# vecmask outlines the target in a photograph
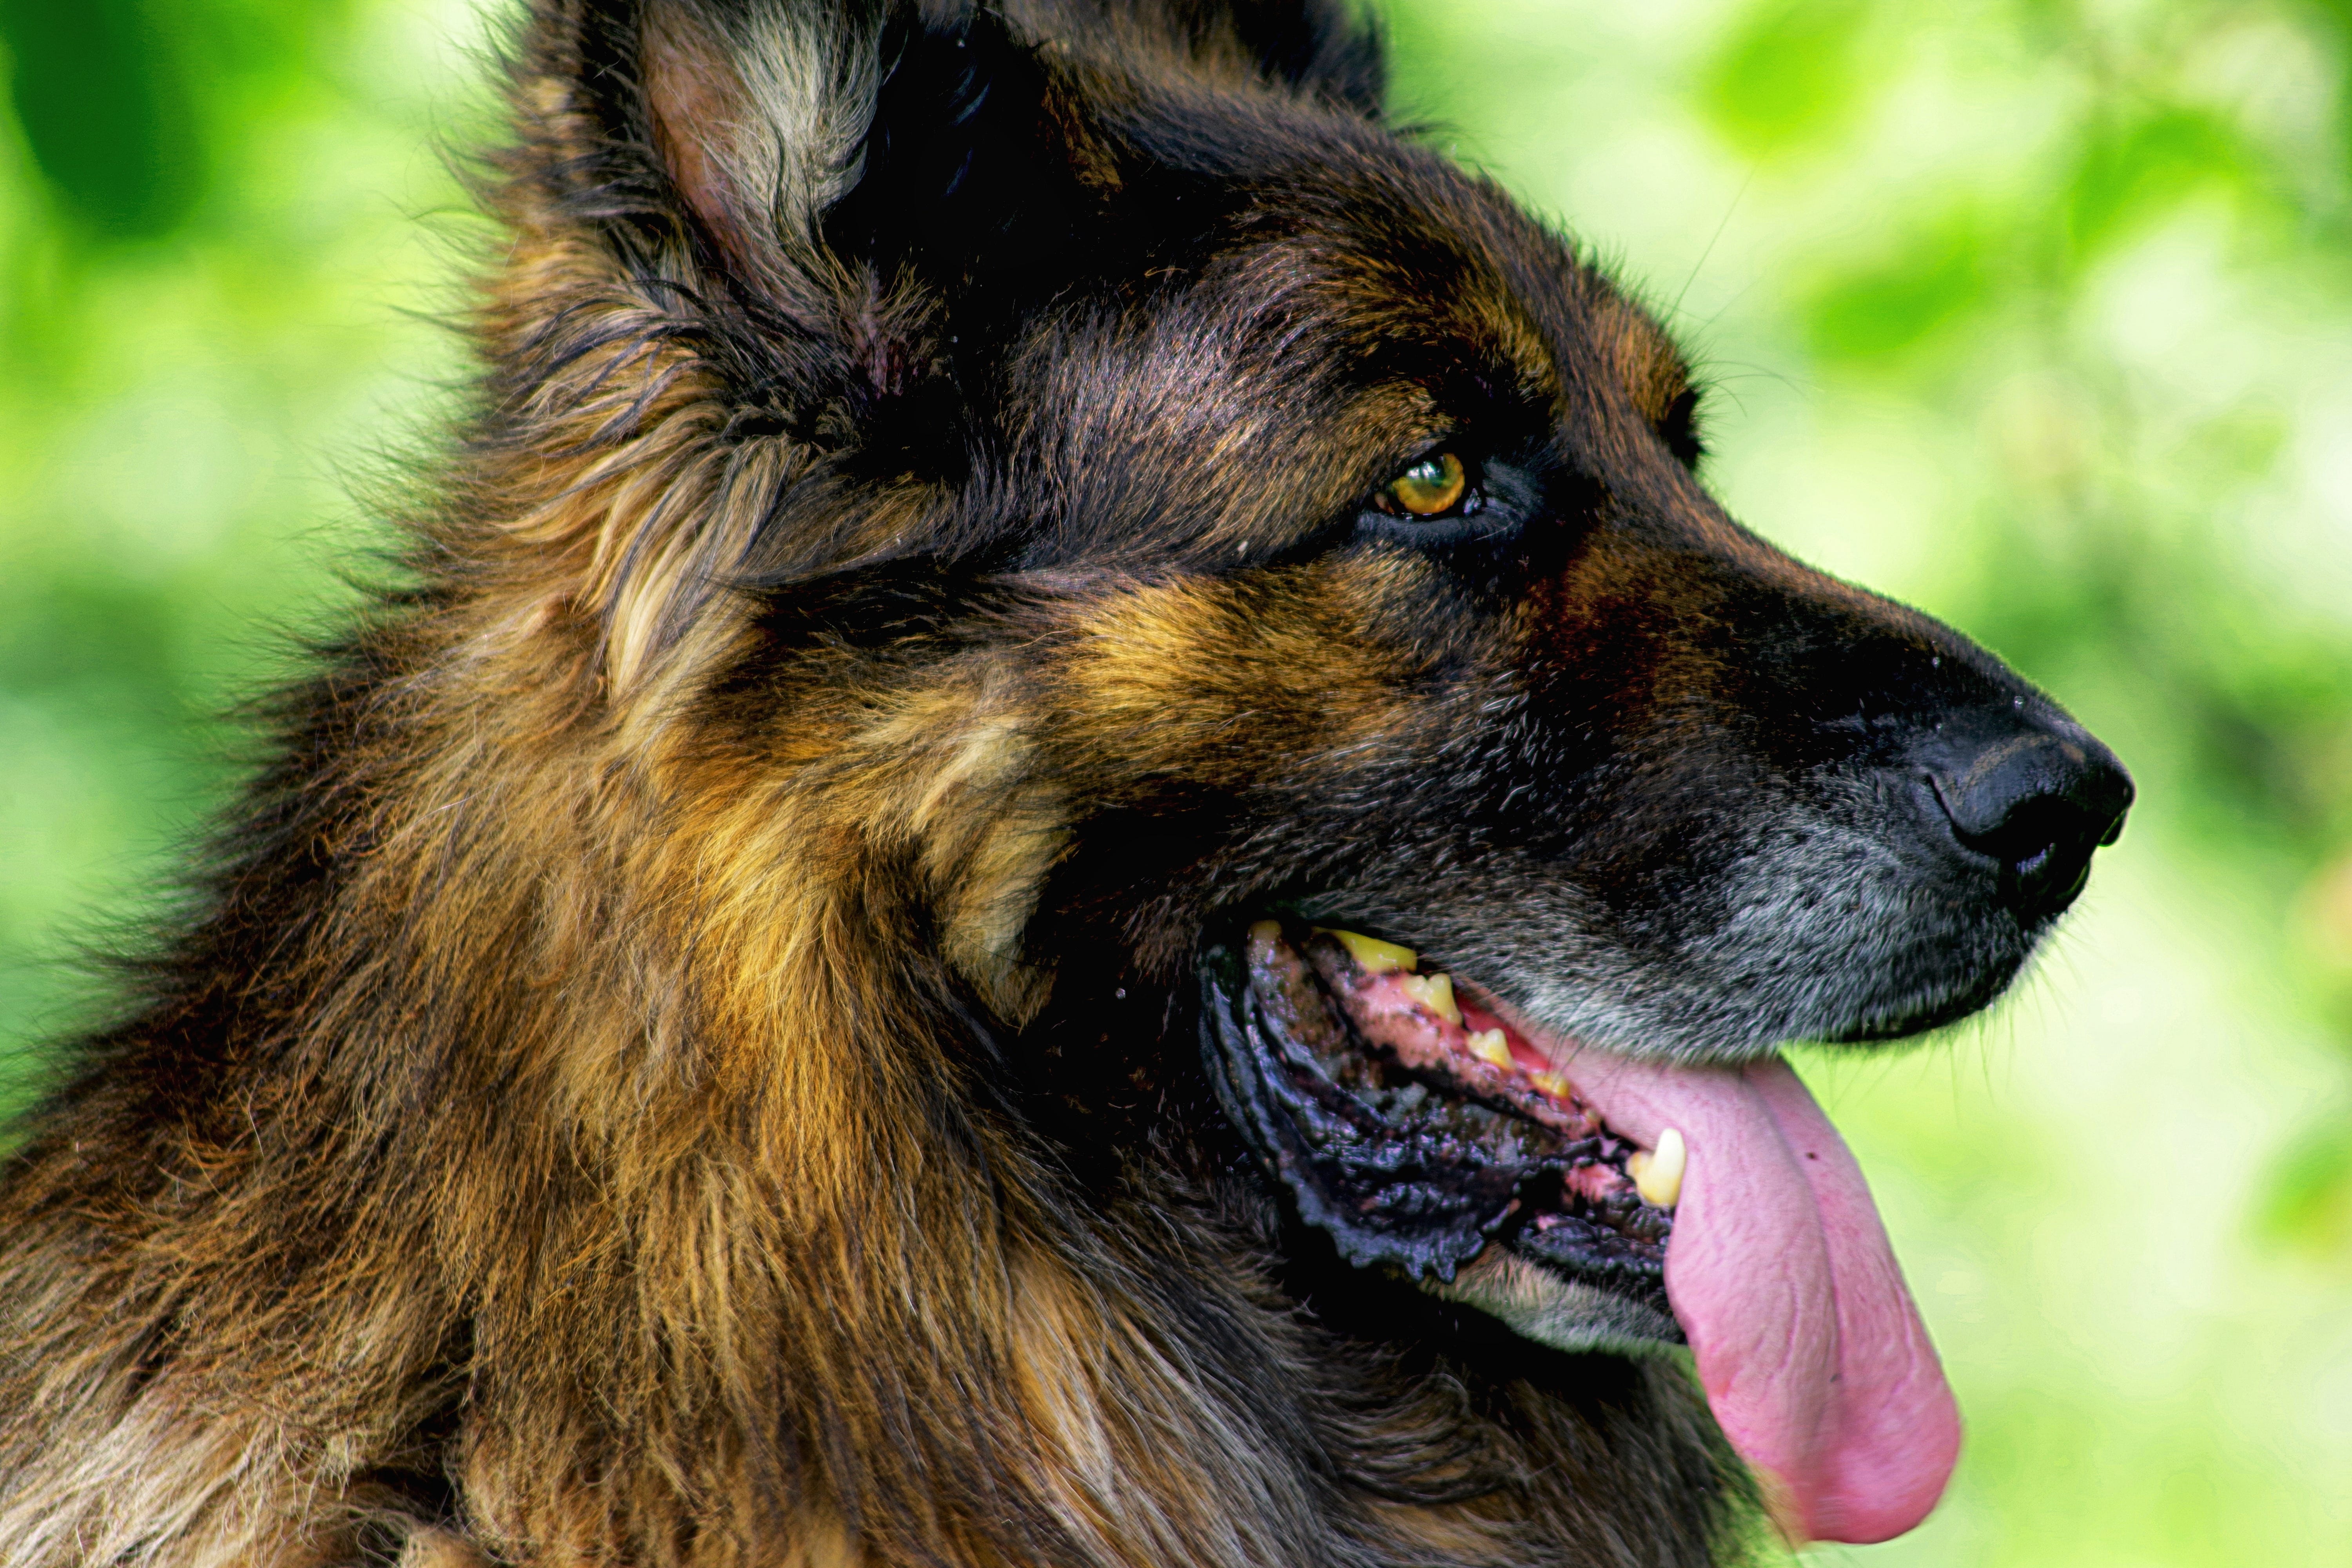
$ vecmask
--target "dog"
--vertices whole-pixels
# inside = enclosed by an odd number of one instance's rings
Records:
[[[511,132],[478,165],[499,233],[468,307],[478,395],[403,515],[406,572],[276,708],[273,752],[203,867],[205,898],[28,1119],[0,1196],[0,1564],[1299,1565],[1716,1563],[1769,1539],[1880,1540],[1925,1516],[1958,1451],[1955,1406],[1854,1163],[1777,1049],[1911,1036],[1983,1007],[2021,971],[2120,827],[2133,788],[2120,763],[2052,700],[1951,628],[1797,564],[1733,522],[1702,488],[1699,386],[1658,324],[1568,243],[1385,117],[1376,30],[1336,0],[537,0],[504,58]]]

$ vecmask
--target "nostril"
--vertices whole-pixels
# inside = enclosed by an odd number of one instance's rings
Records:
[[[1978,831],[1971,831],[1954,815],[1956,836],[1970,849],[2025,872],[2042,866],[2066,840],[2084,837],[2084,826],[2061,802],[2043,795],[2030,795],[2017,802],[2010,812]]]
[[[2008,896],[2022,918],[2042,918],[2063,910],[2081,889],[2096,848],[2116,839],[2134,792],[2129,777],[2105,747],[2078,731],[2062,731],[2037,727],[2021,733],[2014,731],[1956,760],[1958,765],[1930,769],[1933,789],[1960,845],[2000,864]]]

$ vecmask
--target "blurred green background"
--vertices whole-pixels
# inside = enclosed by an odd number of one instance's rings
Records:
[[[1983,639],[2065,700],[2135,767],[2143,804],[2033,980],[1936,1049],[1805,1064],[1872,1174],[1969,1420],[1970,1442],[1951,1497],[1913,1537],[1818,1558],[1875,1564],[2352,1564],[2352,0],[1391,0],[1402,107],[1566,227],[1643,291],[1696,354],[1707,381],[1712,477],[1737,515],[1817,564],[1922,605]],[[239,742],[218,715],[290,665],[293,637],[333,620],[353,553],[377,543],[352,489],[442,407],[458,353],[428,321],[474,230],[435,149],[479,127],[481,15],[457,0],[0,0],[9,104],[0,141],[0,1083],[91,1005],[74,950],[158,906],[178,848],[235,778]]]

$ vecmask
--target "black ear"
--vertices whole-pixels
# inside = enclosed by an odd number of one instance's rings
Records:
[[[1003,6],[955,6],[943,16],[901,11],[884,30],[878,81],[862,170],[825,231],[838,251],[1011,279],[1045,278],[1110,197],[1150,163],[1148,133],[1137,143],[1118,128],[1122,118],[1148,118],[1156,95],[1199,86],[1270,84],[1355,113],[1377,114],[1385,77],[1376,29],[1333,0],[1034,0]]]
[[[591,0],[540,18],[572,102],[602,123],[605,144],[573,168],[600,162],[604,197],[635,190],[648,201],[614,204],[638,219],[675,218],[703,256],[736,279],[792,294],[796,279],[826,261],[875,262],[885,274],[905,262],[950,278],[971,264],[1024,277],[1075,237],[1070,229],[1121,184],[1121,139],[1102,130],[1098,111],[1129,112],[1159,92],[1188,84],[1266,83],[1351,112],[1377,114],[1384,76],[1376,29],[1339,0],[1011,0],[1002,6],[964,0]]]
[[[942,0],[542,0],[518,72],[516,98],[525,179],[558,197],[559,212],[613,240],[628,272],[667,279],[702,307],[730,306],[835,340],[894,299],[902,316],[919,294],[925,315],[992,278],[1036,278],[1038,265],[1078,254],[1078,230],[1118,186],[1118,155],[1096,127],[1093,100],[1119,55],[1105,16],[1081,1],[1066,18],[1040,6],[1030,29],[997,10]],[[883,382],[893,379],[891,353],[877,350]]]
[[[965,315],[980,295],[996,308],[1053,286],[1053,278],[1068,269],[1128,177],[1129,154],[1097,125],[1085,65],[1064,52],[1058,70],[1041,58],[1054,45],[1023,35],[996,10],[972,10],[937,20],[901,11],[883,31],[877,87],[859,175],[824,218],[823,233],[832,253],[863,261],[886,279],[905,270],[949,296]]]
[[[1199,54],[1234,47],[1254,63],[1261,75],[1369,118],[1379,118],[1383,109],[1387,75],[1381,33],[1371,14],[1339,0],[1139,0],[1139,9],[1158,9]]]

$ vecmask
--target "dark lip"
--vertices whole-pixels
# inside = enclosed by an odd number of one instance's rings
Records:
[[[1277,989],[1253,964],[1237,931],[1203,944],[1201,959],[1203,1060],[1229,1121],[1301,1224],[1323,1232],[1349,1263],[1443,1280],[1494,1244],[1558,1276],[1631,1300],[1671,1323],[1662,1277],[1669,1215],[1621,1193],[1596,1198],[1573,1184],[1576,1171],[1606,1164],[1621,1178],[1633,1145],[1580,1106],[1574,1117],[1536,1089],[1500,1079],[1483,1083],[1423,1064],[1411,1068],[1362,1035],[1320,965],[1307,959],[1315,940],[1295,918],[1283,931],[1300,964]],[[1312,991],[1299,989],[1298,973],[1312,976]]]
[[[1870,1045],[1906,1040],[1957,1023],[1983,1010],[2004,993],[2026,962],[2022,955],[2013,963],[1991,967],[1966,986],[1933,999],[1917,1003],[1891,1016],[1867,1020],[1845,1030],[1822,1033],[1814,1037],[1827,1045]]]

